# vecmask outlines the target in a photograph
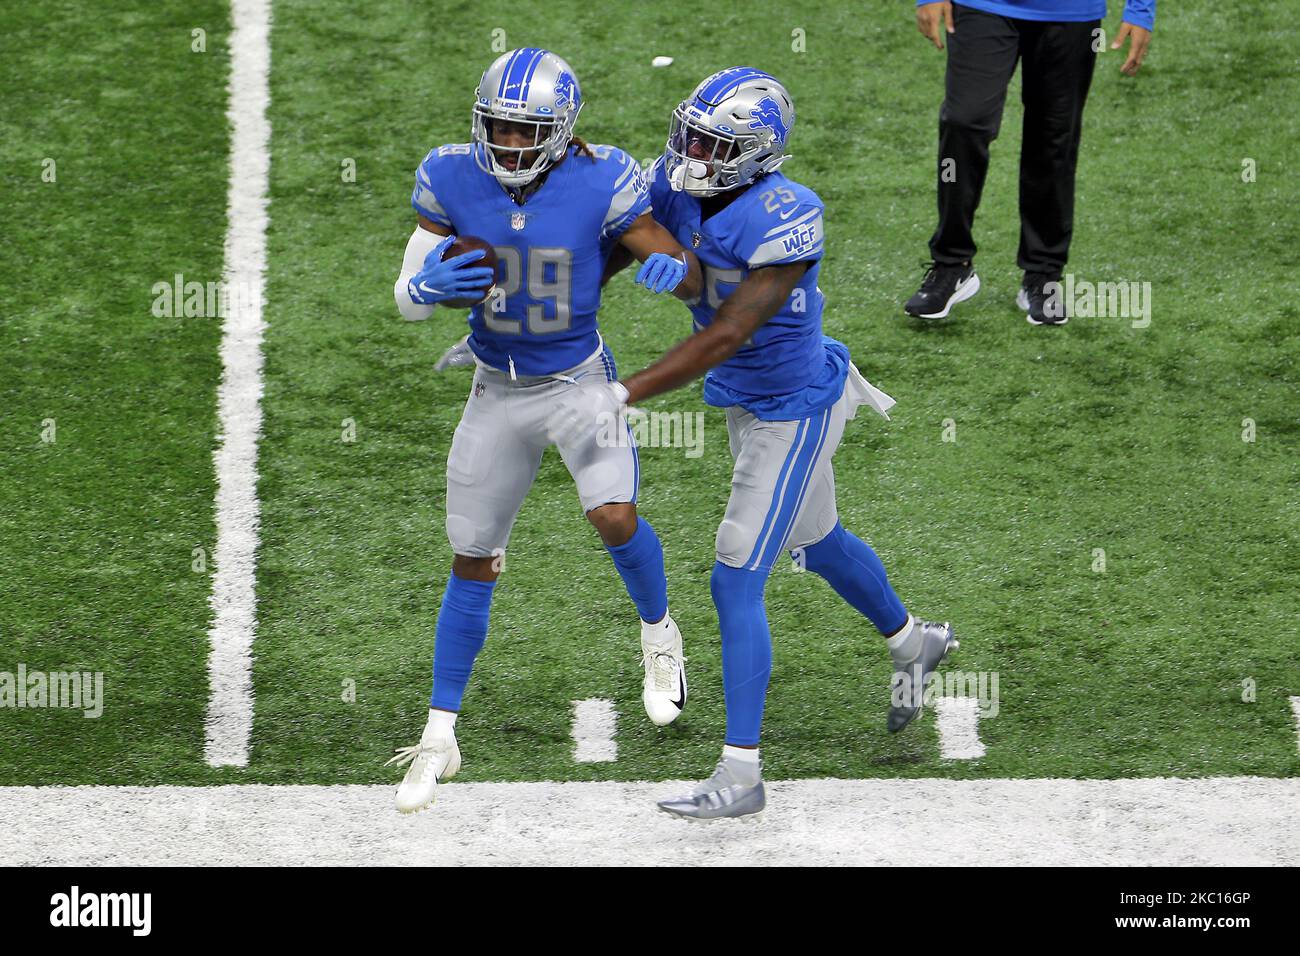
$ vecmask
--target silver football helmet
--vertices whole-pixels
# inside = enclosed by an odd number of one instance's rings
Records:
[[[786,89],[768,73],[748,67],[736,67],[717,72],[705,80],[673,112],[665,155],[665,167],[671,187],[701,198],[738,188],[779,167],[788,157],[785,152],[795,119],[794,105]]]
[[[562,58],[544,49],[530,47],[513,50],[500,56],[484,73],[476,91],[471,134],[476,164],[507,186],[518,187],[529,183],[563,157],[569,145],[582,102],[579,84],[571,68]],[[532,128],[531,144],[519,147],[495,145],[492,140],[492,121],[522,124]],[[537,155],[529,165],[524,164],[524,154],[537,150]]]

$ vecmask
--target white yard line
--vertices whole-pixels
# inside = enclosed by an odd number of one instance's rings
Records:
[[[231,65],[228,117],[232,127],[231,158],[224,278],[228,296],[221,343],[223,373],[218,392],[219,436],[214,458],[217,480],[213,589],[210,600],[213,616],[209,632],[209,698],[205,729],[205,758],[210,765],[247,765],[253,715],[252,650],[256,624],[255,563],[258,542],[257,445],[261,427],[263,303],[269,169],[269,64],[270,0],[232,0]]]
[[[1190,779],[806,780],[768,783],[768,807],[760,819],[695,822],[673,818],[656,809],[653,801],[683,789],[683,783],[449,783],[439,788],[437,806],[411,817],[393,810],[391,786],[296,786],[0,788],[0,865],[245,864],[313,865],[548,864],[552,865],[835,864],[954,865],[1300,865],[1300,778],[1237,778]]]
[[[615,739],[617,715],[613,700],[599,698],[573,701],[574,715],[572,730],[575,762],[613,762],[617,760],[617,745]]]
[[[936,721],[940,742],[940,756],[946,759],[969,760],[984,757],[986,750],[978,735],[978,723],[980,715],[980,701],[974,697],[944,695],[935,700]]]

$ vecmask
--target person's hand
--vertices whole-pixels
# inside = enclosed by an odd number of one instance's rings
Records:
[[[664,253],[653,253],[646,260],[637,274],[635,281],[656,293],[670,292],[675,290],[687,273],[688,269],[684,259],[678,259]]]
[[[429,252],[424,261],[422,270],[409,281],[407,291],[411,300],[416,303],[428,305],[451,299],[470,298],[482,294],[492,283],[496,272],[490,267],[469,267],[469,263],[482,259],[486,255],[482,249],[476,249],[444,261],[441,257],[446,248],[455,240],[455,236],[448,236]]]
[[[1150,43],[1151,31],[1123,21],[1119,32],[1110,46],[1111,50],[1121,49],[1126,39],[1131,39],[1127,58],[1121,68],[1121,72],[1129,76],[1134,76],[1138,71],[1143,61]]]
[[[954,32],[952,3],[947,0],[922,4],[916,8],[916,18],[919,31],[933,43],[937,49],[944,49],[943,37],[944,32],[950,34]]]
[[[627,389],[619,381],[569,387],[561,397],[547,420],[547,430],[550,440],[558,444],[568,444],[615,419],[627,401],[628,395]]]

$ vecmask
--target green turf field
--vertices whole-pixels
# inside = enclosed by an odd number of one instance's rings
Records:
[[[174,276],[220,279],[228,168],[226,5],[208,1],[174,12],[123,0],[89,26],[73,3],[0,13],[0,220],[0,613],[0,668],[103,670],[107,704],[98,721],[68,711],[0,709],[0,784],[397,782],[382,761],[423,726],[436,609],[451,557],[443,531],[446,453],[470,375],[430,369],[464,327],[452,311],[420,325],[398,319],[390,290],[414,216],[408,203],[414,169],[431,145],[468,139],[471,95],[499,27],[509,46],[547,45],[575,65],[587,102],[577,132],[648,161],[662,150],[670,109],[707,73],[742,61],[771,71],[788,85],[800,113],[786,170],[827,202],[826,329],[898,403],[890,423],[866,414],[851,423],[835,461],[843,522],[878,549],[902,598],[921,615],[953,619],[963,643],[951,666],[1000,674],[1000,714],[979,724],[988,755],[977,761],[942,761],[931,717],[896,738],[883,730],[890,665],[879,637],[816,577],[777,570],[767,592],[776,655],[763,744],[768,777],[1300,775],[1290,696],[1300,694],[1296,649],[1300,572],[1300,313],[1292,300],[1298,261],[1295,29],[1261,4],[1168,3],[1139,78],[1121,77],[1119,52],[1101,56],[1085,120],[1071,270],[1079,279],[1151,283],[1150,327],[1119,318],[1077,319],[1064,328],[1031,328],[1014,307],[1019,85],[1014,83],[978,221],[983,292],[946,322],[923,326],[901,317],[901,303],[917,286],[934,215],[933,162],[944,59],[916,34],[909,4],[828,5],[814,12],[763,2],[753,14],[672,2],[629,9],[560,0],[544,4],[277,3],[273,36],[271,189],[253,752],[247,769],[210,769],[202,762],[210,567],[195,573],[193,548],[212,546],[219,319],[153,316],[151,286]],[[643,718],[636,616],[556,454],[550,452],[520,518],[458,731],[467,780],[660,779],[702,776],[715,761],[724,725],[718,635],[707,584],[730,468],[722,413],[708,408],[703,458],[672,448],[642,450],[641,510],[664,539],[673,611],[686,637],[693,701],[676,725],[656,730]],[[619,278],[606,291],[601,327],[626,374],[690,331],[687,310]],[[612,697],[620,712],[617,763],[573,763],[570,700]],[[695,387],[647,404],[662,411],[705,411]],[[191,52],[193,28],[206,29],[207,52]],[[41,181],[44,158],[57,160],[57,182]],[[56,419],[57,441],[41,441],[44,420]]]

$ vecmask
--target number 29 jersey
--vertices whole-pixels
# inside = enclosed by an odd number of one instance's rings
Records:
[[[610,146],[590,146],[594,160],[571,146],[565,159],[549,170],[546,180],[519,205],[495,179],[476,165],[472,144],[453,144],[434,148],[419,166],[411,202],[417,213],[459,235],[474,235],[493,245],[499,258],[498,295],[471,309],[469,346],[480,360],[495,368],[529,376],[550,374],[577,366],[599,349],[597,318],[604,267],[616,242],[637,217],[650,210],[648,186],[638,165],[621,150]]]

